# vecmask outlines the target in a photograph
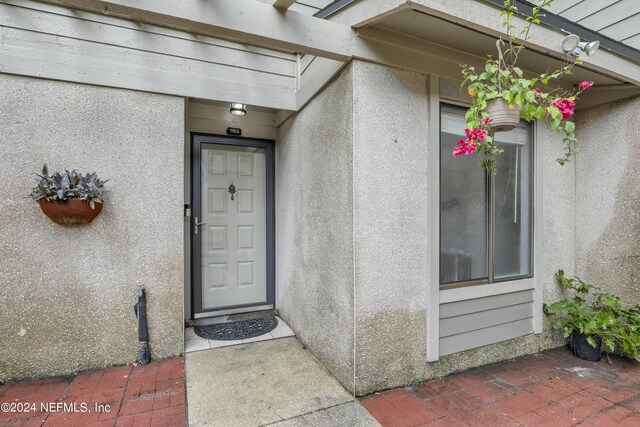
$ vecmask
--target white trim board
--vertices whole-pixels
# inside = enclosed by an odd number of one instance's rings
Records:
[[[429,113],[428,148],[428,168],[430,192],[428,217],[429,225],[429,273],[427,310],[427,362],[437,361],[439,357],[439,333],[440,281],[439,264],[440,242],[440,202],[439,198],[440,172],[440,77],[431,74],[428,81]]]
[[[535,288],[535,280],[531,278],[526,279],[516,280],[483,285],[469,286],[452,289],[446,289],[440,290],[440,304],[479,298],[510,293],[526,290],[530,290]]]

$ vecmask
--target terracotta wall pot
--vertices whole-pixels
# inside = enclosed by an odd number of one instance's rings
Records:
[[[491,119],[490,128],[493,132],[499,132],[512,130],[519,124],[520,118],[521,107],[516,104],[510,107],[502,98],[497,98],[488,102],[485,112],[489,114],[489,118]]]
[[[91,208],[90,204],[86,201],[75,199],[70,199],[65,201],[51,201],[39,200],[38,202],[43,212],[53,221],[59,224],[69,225],[89,224],[100,212],[104,203],[95,203],[95,209]]]

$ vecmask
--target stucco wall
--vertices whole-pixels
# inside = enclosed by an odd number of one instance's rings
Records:
[[[356,343],[356,390],[358,394],[410,383],[424,376],[426,356],[426,327],[429,239],[427,228],[427,209],[430,192],[427,182],[427,153],[428,105],[426,76],[361,61],[354,61],[353,69],[354,79],[354,220]]]
[[[564,340],[543,315],[543,332],[441,357],[438,362],[426,363],[427,290],[439,280],[430,273],[428,200],[438,189],[427,180],[428,152],[428,98],[425,76],[356,60],[300,113],[280,128],[279,159],[279,245],[278,278],[280,308],[286,320],[345,386],[360,394],[402,385],[563,345]],[[640,197],[634,189],[640,187],[640,160],[634,149],[640,129],[634,121],[640,109],[640,99],[602,106],[576,114],[582,153],[563,167],[555,161],[563,152],[562,138],[543,123],[536,125],[536,165],[538,201],[535,208],[541,217],[535,231],[537,251],[534,276],[546,304],[562,297],[554,274],[560,269],[579,274],[622,295],[625,301],[637,303],[640,279],[635,264],[640,248]]]
[[[599,285],[620,296],[625,304],[638,304],[640,300],[640,194],[640,152],[637,147],[640,136],[640,97],[629,100],[606,104],[592,108],[577,115],[577,134],[580,139],[580,153],[577,158],[576,200],[576,274],[589,282]]]
[[[133,311],[138,286],[143,285],[147,288],[151,358],[163,358],[178,355],[183,351],[183,233],[182,229],[184,100],[180,98],[122,90],[4,75],[0,75],[1,110],[0,121],[0,167],[2,171],[0,224],[0,380],[67,374],[78,371],[133,362],[137,357],[137,324]],[[33,172],[39,172],[45,161],[54,170],[75,168],[81,171],[97,171],[101,179],[109,178],[107,199],[102,212],[90,225],[77,227],[59,226],[45,217],[38,205],[27,197],[35,182]]]
[[[277,242],[277,269],[278,307],[283,318],[302,340],[347,389],[353,384],[353,295],[352,122],[352,69],[350,65],[303,109],[282,125],[279,131],[277,170],[278,199]]]

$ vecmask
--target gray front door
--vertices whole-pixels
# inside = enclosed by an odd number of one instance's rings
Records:
[[[201,317],[214,314],[222,314],[273,308],[273,142],[201,135],[193,135],[192,192],[192,234],[194,317]]]

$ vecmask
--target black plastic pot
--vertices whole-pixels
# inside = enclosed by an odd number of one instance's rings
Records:
[[[588,343],[586,336],[574,331],[571,336],[571,341],[574,355],[584,360],[593,361],[597,361],[601,360],[602,346],[602,338],[598,336],[592,336],[596,344],[595,348]]]

